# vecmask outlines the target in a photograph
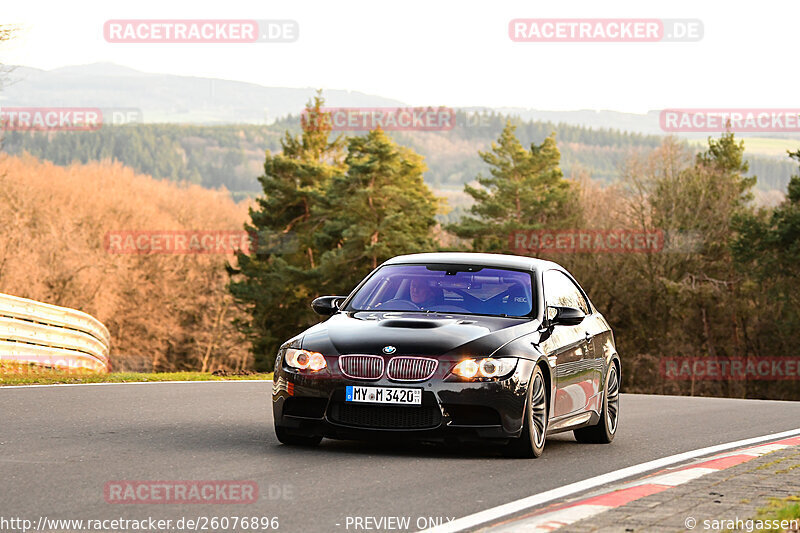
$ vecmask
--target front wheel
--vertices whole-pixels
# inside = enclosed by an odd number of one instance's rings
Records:
[[[547,394],[542,369],[537,365],[528,387],[524,421],[521,436],[513,440],[507,446],[505,454],[512,457],[527,458],[537,458],[542,455],[545,443],[548,420],[548,409]]]
[[[579,429],[573,431],[576,440],[581,443],[595,443],[606,444],[612,442],[617,430],[619,414],[619,394],[620,388],[619,373],[616,365],[613,361],[609,367],[605,385],[603,405],[600,421],[596,425]]]
[[[318,445],[321,441],[323,437],[317,436],[300,436],[288,434],[284,428],[280,426],[275,426],[275,431],[277,439],[283,444],[288,445],[312,447]]]

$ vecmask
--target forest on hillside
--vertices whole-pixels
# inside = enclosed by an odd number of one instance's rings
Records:
[[[238,125],[210,126],[167,124],[133,124],[121,126],[107,125],[95,131],[38,132],[5,131],[2,140],[2,151],[15,156],[26,152],[40,159],[61,165],[107,160],[118,161],[140,173],[177,182],[184,181],[210,188],[225,187],[238,200],[261,191],[256,178],[262,170],[265,150],[278,151],[283,133],[299,134],[301,130],[300,117],[289,117],[271,125]],[[390,137],[424,156],[427,169],[424,174],[424,181],[436,190],[458,190],[488,168],[478,156],[478,150],[485,150],[500,134],[508,118],[500,114],[456,111],[454,129],[443,131],[387,131]],[[662,138],[613,130],[593,129],[570,125],[516,120],[518,136],[523,144],[538,143],[554,131],[562,154],[561,166],[567,176],[586,172],[594,179],[608,183],[619,181],[621,165],[634,153],[653,149],[661,143]],[[764,191],[785,189],[794,167],[784,159],[748,155],[750,174],[758,176],[758,188]]]

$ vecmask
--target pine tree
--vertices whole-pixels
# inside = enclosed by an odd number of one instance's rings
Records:
[[[767,283],[776,290],[772,295],[776,301],[786,301],[794,314],[795,323],[800,320],[800,293],[797,289],[797,283],[800,278],[800,175],[793,175],[789,182],[786,200],[772,210],[762,210],[758,213],[745,212],[735,216],[733,226],[737,233],[732,243],[733,253],[740,271],[762,284]],[[788,155],[800,163],[800,150]]]
[[[397,145],[380,130],[347,140],[345,157],[345,141],[340,138],[329,141],[331,123],[322,110],[322,99],[318,97],[306,110],[302,137],[286,136],[282,142],[283,153],[275,155],[267,153],[264,175],[259,178],[265,195],[258,199],[258,208],[250,211],[251,223],[245,227],[257,236],[256,253],[238,255],[239,269],[229,268],[234,277],[229,289],[248,310],[252,320],[239,326],[252,339],[256,366],[260,370],[271,370],[279,344],[319,320],[309,308],[310,301],[321,294],[347,294],[367,273],[381,262],[396,255],[429,250],[434,247],[432,232],[438,202],[422,179],[425,166],[421,157],[411,150]]]
[[[348,172],[336,176],[330,181],[324,209],[328,214],[320,240],[329,250],[323,259],[327,286],[332,293],[347,294],[363,276],[383,261],[397,255],[433,250],[434,246],[432,235],[437,207],[437,199],[423,181],[424,163],[422,157],[409,149],[397,145],[378,128],[364,136],[350,138],[345,163]]]
[[[525,149],[515,135],[516,126],[508,121],[497,142],[492,143],[491,151],[480,152],[481,159],[490,166],[491,177],[477,176],[479,187],[465,186],[465,192],[476,201],[469,211],[475,217],[465,217],[458,223],[449,225],[447,229],[462,238],[471,239],[473,249],[477,251],[504,251],[508,249],[509,234],[515,230],[547,229],[568,227],[579,220],[579,213],[570,207],[574,206],[575,192],[560,170],[560,153],[556,144],[555,133],[548,137],[539,145],[531,144],[530,150]]]
[[[239,326],[252,340],[256,369],[271,371],[277,347],[287,336],[312,324],[315,318],[308,304],[317,294],[314,289],[320,250],[315,244],[314,234],[324,222],[315,206],[322,201],[332,179],[345,171],[343,141],[340,136],[331,141],[329,121],[323,119],[322,98],[318,96],[306,107],[306,115],[311,121],[298,138],[287,133],[281,143],[283,152],[274,155],[267,151],[263,174],[259,179],[265,195],[257,199],[257,207],[250,210],[251,223],[245,226],[253,238],[254,249],[250,255],[238,254],[238,270],[231,268],[230,272],[235,276],[229,287],[236,300],[248,309],[251,320]]]

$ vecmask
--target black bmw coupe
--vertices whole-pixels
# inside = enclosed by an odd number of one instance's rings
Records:
[[[539,457],[547,435],[571,430],[579,442],[610,443],[617,432],[619,413],[620,361],[609,325],[571,275],[554,262],[509,255],[464,253],[430,253],[395,257],[376,268],[347,296],[325,296],[311,302],[316,313],[331,317],[282,344],[276,357],[272,400],[276,435],[283,444],[317,445],[323,437],[341,439],[407,438],[430,441],[473,440],[498,442],[511,457]]]

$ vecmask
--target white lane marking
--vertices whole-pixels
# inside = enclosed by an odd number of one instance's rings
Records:
[[[5,386],[0,385],[0,390],[9,389],[21,389],[51,387],[64,387],[87,386],[114,385],[130,385],[159,384],[208,383],[273,383],[273,380],[260,380],[252,379],[250,380],[205,380],[183,381],[142,381],[120,382],[77,383],[59,384],[40,384]]]
[[[746,455],[754,457],[759,457],[768,453],[786,448],[788,445],[776,444],[767,444],[749,448],[738,450],[716,455],[708,460],[712,460],[724,458],[741,455]]]
[[[690,468],[676,471],[645,478],[625,485],[626,487],[631,486],[648,485],[652,484],[661,485],[672,487],[688,482],[713,472],[718,472],[720,469],[716,469],[701,467]]]
[[[578,505],[572,507],[551,512],[535,517],[535,520],[525,521],[516,521],[491,529],[491,533],[513,533],[517,532],[532,533],[549,532],[559,528],[602,513],[612,508],[611,507],[599,505]]]
[[[692,459],[715,453],[762,442],[800,435],[800,428],[792,430],[721,444],[682,453],[642,463],[566,485],[511,502],[457,519],[451,522],[425,530],[426,533],[447,533],[459,531],[470,528],[556,500],[564,498],[633,476],[640,475],[650,471],[669,466]]]
[[[742,455],[750,455],[758,457],[789,447],[787,445],[777,444],[767,444],[769,445],[764,445],[741,451]]]

